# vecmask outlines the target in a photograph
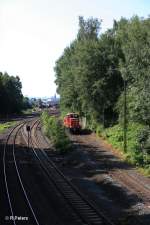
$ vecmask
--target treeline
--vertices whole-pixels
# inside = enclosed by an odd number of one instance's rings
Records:
[[[108,30],[103,34],[99,35],[99,31],[101,26],[101,21],[92,18],[85,21],[82,16],[79,19],[79,29],[76,40],[73,41],[70,46],[65,49],[63,54],[56,63],[55,72],[56,70],[56,83],[58,87],[57,90],[61,97],[61,109],[66,111],[70,110],[77,111],[85,115],[92,121],[93,119],[104,124],[105,126],[109,126],[117,121],[119,115],[121,117],[123,106],[122,94],[123,92],[123,83],[126,82],[127,90],[128,112],[128,119],[141,122],[150,125],[150,59],[150,18],[146,19],[141,19],[136,16],[128,20],[123,18],[118,22],[114,21],[113,28]]]
[[[2,74],[4,73],[0,72],[0,115],[5,116],[10,114],[22,112],[20,111],[28,107],[28,99],[23,97],[21,89],[22,89],[22,85],[19,77],[18,76],[14,77],[15,76],[10,76],[6,73]]]
[[[108,30],[104,33],[100,34],[101,26],[101,20],[90,18],[85,21],[83,17],[79,17],[79,29],[76,39],[71,43],[69,47],[66,47],[62,55],[57,61],[55,67],[57,90],[61,97],[60,102],[62,112],[75,111],[79,112],[82,115],[86,116],[88,122],[93,129],[97,129],[97,126],[110,127],[116,124],[122,124],[124,116],[124,88],[126,88],[127,110],[126,109],[127,119],[127,123],[139,123],[143,125],[146,131],[141,136],[141,140],[147,141],[149,136],[150,116],[150,18],[140,18],[136,15],[130,19],[121,18],[120,21],[114,21],[113,28]],[[139,142],[138,147],[141,146]]]

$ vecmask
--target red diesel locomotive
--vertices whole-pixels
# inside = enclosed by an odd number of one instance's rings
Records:
[[[81,128],[81,126],[79,120],[79,115],[76,113],[68,113],[64,118],[63,122],[65,127],[69,129],[70,131],[75,133],[80,132]]]

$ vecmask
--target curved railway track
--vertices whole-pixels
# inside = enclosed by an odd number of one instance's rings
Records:
[[[48,178],[54,184],[57,191],[65,200],[74,213],[78,224],[96,225],[113,225],[113,223],[102,213],[97,210],[95,206],[84,197],[81,193],[61,172],[49,158],[43,149],[40,148],[40,142],[39,138],[37,134],[39,123],[37,120],[33,125],[31,129],[31,144],[33,152],[39,162],[41,166],[41,167]],[[35,148],[39,149],[37,152]]]
[[[145,200],[144,194],[148,196],[149,194],[150,196],[150,190],[149,186],[145,185],[135,176],[131,173],[131,174],[123,172],[124,173],[120,176],[124,179],[128,179],[133,185],[133,192],[137,189],[141,189],[141,192],[138,191],[138,192],[141,196],[142,198],[143,196]],[[134,224],[138,225],[137,224],[141,225],[139,224],[143,224],[145,225],[145,221],[141,220],[143,219],[139,217],[134,218],[133,224]],[[111,224],[113,223],[109,220],[108,219],[103,213],[99,212],[98,212],[102,217],[106,223]],[[43,150],[43,153],[47,159],[50,163],[50,164],[54,165],[54,168],[55,166],[57,171],[61,173],[55,165],[46,154]],[[70,184],[73,188],[80,196],[81,194],[84,200],[85,198],[76,188],[76,187],[65,178]],[[38,141],[39,137],[36,133],[35,136],[36,136],[35,141],[36,139],[39,143],[36,143],[37,146],[39,146],[40,141],[39,140]],[[92,205],[92,207],[97,210],[94,205],[93,206],[90,201],[89,204]],[[119,170],[118,172],[120,175],[121,171],[121,170]],[[146,202],[150,201],[149,200],[149,198],[148,198]],[[35,129],[36,131],[39,129]],[[37,126],[38,128],[38,125]],[[45,137],[44,138],[45,140]],[[87,212],[88,214],[88,211]]]
[[[15,126],[10,132],[8,136],[4,147],[3,158],[3,166],[4,178],[6,190],[7,197],[9,202],[10,214],[6,216],[5,217],[5,222],[9,222],[14,224],[14,225],[18,224],[18,221],[23,220],[30,220],[26,223],[29,224],[34,224],[39,225],[38,219],[35,213],[29,198],[25,187],[22,178],[21,171],[18,164],[16,156],[16,142],[19,132],[23,126],[24,126],[28,123],[25,121]],[[15,179],[13,182],[10,175],[11,173],[12,175],[12,170],[16,175]],[[20,203],[18,207],[18,201],[20,201],[21,205]],[[14,186],[11,184],[14,183]]]
[[[40,122],[38,119],[24,121],[23,122],[15,126],[10,132],[7,138],[3,154],[3,170],[6,192],[9,205],[9,214],[12,219],[10,224],[14,224],[15,225],[19,224],[17,219],[15,219],[16,216],[23,215],[31,219],[25,223],[31,225],[39,225],[43,224],[41,221],[40,215],[37,214],[38,210],[35,208],[35,204],[33,204],[32,197],[29,193],[31,188],[30,182],[26,183],[24,176],[23,170],[20,164],[19,159],[17,145],[17,138],[19,138],[19,134],[23,138],[26,145],[28,145],[28,135],[26,130],[26,126],[29,125],[31,129],[30,128],[29,143],[29,148],[30,156],[36,161],[36,165],[39,169],[46,179],[47,186],[49,192],[55,191],[60,198],[63,199],[64,204],[68,207],[70,215],[72,222],[66,224],[76,225],[115,225],[109,219],[109,218],[96,208],[96,206],[83,195],[62,173],[56,166],[53,161],[49,158],[43,148],[43,141],[42,137],[38,134],[40,126]],[[60,223],[59,218],[53,223],[48,223],[49,224],[65,224],[61,221]],[[16,173],[14,181],[12,180],[11,175],[12,173]],[[17,201],[21,201],[21,205],[17,206]],[[51,189],[52,184],[54,188]],[[57,212],[55,212],[56,216],[57,218]]]

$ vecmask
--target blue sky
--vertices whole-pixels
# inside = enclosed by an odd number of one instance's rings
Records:
[[[103,20],[101,32],[104,32],[107,28],[111,28],[113,23],[113,19],[119,20],[122,16],[128,18],[136,14],[142,17],[147,17],[150,12],[150,0],[128,0],[124,1],[114,0],[37,0],[0,0],[0,71],[6,71],[11,75],[18,75],[22,81],[23,89],[23,94],[27,96],[38,96],[36,97],[50,96],[54,95],[56,91],[54,72],[55,62],[62,53],[64,48],[75,38],[78,30],[78,16],[82,15],[86,18],[91,17],[96,17]]]

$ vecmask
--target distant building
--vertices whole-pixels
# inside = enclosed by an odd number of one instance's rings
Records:
[[[51,97],[37,98],[30,98],[29,101],[31,104],[37,107],[43,108],[48,107],[54,106],[58,105],[60,100],[56,95],[55,93],[55,95]]]

